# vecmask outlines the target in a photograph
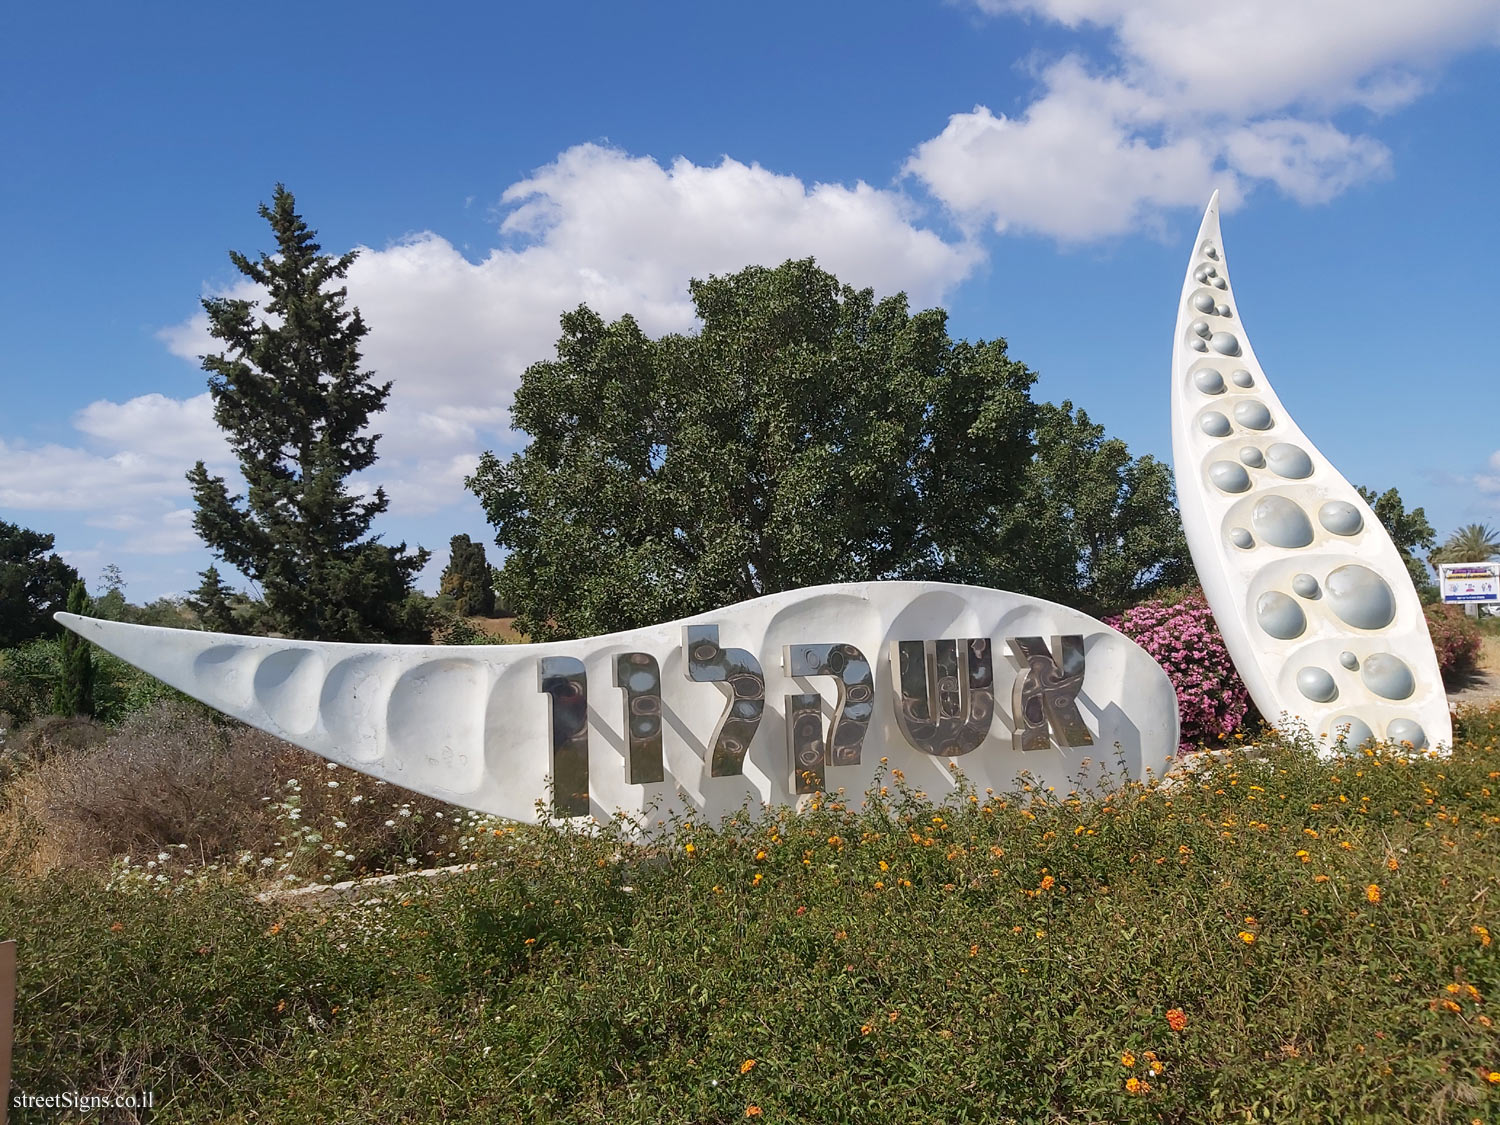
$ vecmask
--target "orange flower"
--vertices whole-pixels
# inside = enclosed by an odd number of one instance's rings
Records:
[[[756,872],[753,877],[752,885],[758,885],[763,879],[762,873]]]
[[[1399,869],[1399,861],[1394,856],[1390,856],[1387,860],[1386,865],[1388,869],[1393,872]]]
[[[1170,1028],[1175,1032],[1180,1032],[1184,1030],[1188,1021],[1187,1016],[1183,1010],[1179,1008],[1171,1008],[1166,1013],[1166,1020]]]
[[[762,1116],[762,1111],[759,1106],[751,1104],[746,1110],[746,1118],[756,1118]]]
[[[1325,874],[1319,874],[1314,876],[1314,882],[1319,883],[1323,883],[1329,881],[1329,877]]]
[[[890,1011],[888,1018],[889,1022],[894,1023],[899,1017],[899,1011]]]
[[[869,1035],[873,1029],[872,1025],[867,1024],[861,1026],[860,1031],[861,1035]]]
[[[1368,901],[1373,904],[1378,904],[1381,900],[1381,892],[1379,886],[1375,884],[1369,884],[1365,891],[1365,895]]]
[[[1126,1080],[1125,1084],[1125,1088],[1127,1092],[1133,1095],[1149,1092],[1150,1088],[1149,1084],[1133,1076]]]
[[[741,1064],[740,1071],[741,1074],[746,1074],[756,1066],[756,1060],[752,1058],[751,1059],[747,1059]]]
[[[1491,943],[1491,937],[1490,932],[1485,926],[1476,924],[1471,928],[1471,932],[1479,936],[1481,945],[1488,947]]]
[[[279,921],[274,923],[267,929],[266,934],[268,936],[274,936],[280,933],[283,928],[283,923]]]
[[[124,928],[123,924],[119,922],[116,922],[110,926],[110,932],[121,932]]]
[[[1135,1057],[1131,1051],[1127,1050],[1121,1054],[1120,1059],[1121,1064],[1128,1068],[1134,1066],[1136,1061]]]
[[[1040,889],[1044,891],[1052,888],[1055,884],[1055,878],[1049,874],[1043,877],[1039,885]]]
[[[1490,1071],[1484,1076],[1489,1083],[1500,1085],[1500,1072]]]
[[[1305,850],[1298,850],[1295,854],[1304,864],[1310,862],[1310,854]]]
[[[1238,937],[1247,945],[1253,945],[1257,939],[1257,935],[1249,931],[1240,931]]]

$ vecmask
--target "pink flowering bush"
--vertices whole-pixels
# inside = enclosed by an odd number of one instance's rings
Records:
[[[1477,625],[1458,607],[1437,603],[1426,607],[1425,616],[1442,677],[1448,684],[1460,684],[1465,676],[1476,669],[1482,642],[1482,635]]]
[[[1159,599],[1139,604],[1117,617],[1104,620],[1140,645],[1164,668],[1175,687],[1179,705],[1181,748],[1184,752],[1207,742],[1215,742],[1237,729],[1245,719],[1250,707],[1248,692],[1233,665],[1209,607],[1199,591],[1177,600]]]

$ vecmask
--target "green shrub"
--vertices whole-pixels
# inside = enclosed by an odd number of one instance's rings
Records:
[[[765,1121],[1222,1122],[1444,1122],[1500,1119],[1500,1037],[1488,1009],[1499,988],[1500,713],[1462,717],[1466,739],[1448,759],[1371,750],[1326,761],[1296,738],[1267,744],[1263,761],[1236,755],[1201,765],[1172,787],[1127,785],[1097,796],[1028,788],[1007,796],[966,790],[935,803],[893,771],[860,812],[834,796],[709,824],[688,818],[651,824],[643,842],[617,824],[592,833],[500,826],[468,841],[478,869],[438,882],[412,879],[362,903],[281,899],[262,906],[223,888],[113,889],[73,877],[0,882],[0,914],[22,939],[17,1089],[156,1089],[161,1118],[186,1121],[744,1121],[754,1108]]]
[[[1477,624],[1458,607],[1435,602],[1425,608],[1425,618],[1444,682],[1448,684],[1459,683],[1476,669],[1483,636]]]

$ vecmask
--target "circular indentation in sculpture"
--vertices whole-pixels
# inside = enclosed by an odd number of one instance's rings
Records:
[[[1422,749],[1428,744],[1424,729],[1413,720],[1405,719],[1394,719],[1387,725],[1387,736],[1389,740],[1399,743],[1410,743],[1413,748]]]
[[[1199,424],[1204,433],[1214,437],[1226,437],[1232,432],[1232,428],[1227,417],[1218,411],[1210,411],[1202,415]]]
[[[1193,350],[1200,352],[1208,352],[1208,343],[1201,339],[1195,338],[1190,341],[1190,345]]]
[[[1311,574],[1299,573],[1292,580],[1292,588],[1299,596],[1309,599],[1316,599],[1319,595],[1320,591],[1318,582]]]
[[[1217,288],[1222,290],[1227,289],[1227,282],[1222,278],[1215,278],[1212,283]]]
[[[1296,678],[1298,690],[1307,698],[1316,702],[1329,702],[1338,696],[1337,686],[1331,674],[1324,669],[1313,666],[1305,666],[1298,671]]]
[[[1339,659],[1342,666],[1346,669],[1353,671],[1359,669],[1359,661],[1356,655],[1352,651],[1346,651],[1341,652]]]
[[[1361,672],[1361,679],[1369,690],[1387,699],[1400,700],[1410,697],[1416,688],[1412,671],[1400,658],[1388,653],[1378,653],[1365,658]]]
[[[1240,527],[1236,527],[1230,531],[1229,536],[1232,543],[1237,547],[1244,549],[1248,549],[1254,546],[1254,539],[1247,529]]]
[[[384,720],[391,683],[395,677],[384,656],[364,654],[347,658],[334,665],[325,679],[319,699],[319,718],[324,728],[338,747],[354,761],[365,763],[377,761],[383,753]]]
[[[1236,336],[1231,333],[1221,331],[1213,333],[1209,340],[1210,347],[1217,353],[1227,356],[1238,356],[1241,352],[1240,344]]]
[[[1320,524],[1327,530],[1338,535],[1349,536],[1357,533],[1363,528],[1363,517],[1355,506],[1343,501],[1328,501],[1321,505],[1318,514]]]
[[[1246,491],[1250,485],[1250,479],[1244,468],[1236,463],[1227,461],[1216,461],[1209,466],[1209,477],[1214,485],[1226,493],[1237,493]]]
[[[1241,448],[1239,456],[1242,463],[1253,468],[1263,467],[1265,463],[1265,458],[1260,449],[1253,446],[1247,446]]]
[[[1203,292],[1195,295],[1192,299],[1191,303],[1195,310],[1202,313],[1212,313],[1215,309],[1215,299],[1213,295],[1209,293]]]
[[[1271,495],[1262,498],[1256,502],[1252,511],[1251,525],[1260,538],[1276,546],[1287,548],[1298,548],[1306,546],[1312,542],[1313,534],[1311,523],[1306,514],[1296,503],[1283,496]]]
[[[1218,304],[1215,309],[1216,315],[1223,317],[1230,317],[1232,314],[1230,307],[1226,304]]]
[[[1283,477],[1290,479],[1303,479],[1311,475],[1313,466],[1309,455],[1299,447],[1286,443],[1275,443],[1266,450],[1266,460],[1272,471]]]
[[[1269,591],[1260,595],[1256,605],[1256,619],[1261,628],[1272,637],[1285,640],[1292,639],[1302,634],[1306,626],[1306,618],[1301,608],[1292,598],[1278,591]]]
[[[1330,736],[1336,741],[1342,739],[1347,748],[1356,749],[1375,738],[1374,733],[1368,724],[1356,716],[1350,715],[1342,715],[1333,720],[1329,728]]]
[[[1325,583],[1331,608],[1342,621],[1357,628],[1373,630],[1382,628],[1391,623],[1395,613],[1395,597],[1388,583],[1371,569],[1358,564],[1347,564],[1332,571],[1327,577]]]
[[[1215,395],[1223,393],[1225,386],[1224,379],[1220,372],[1212,369],[1206,369],[1196,373],[1194,377],[1195,386],[1202,392],[1206,394]]]
[[[1206,257],[1214,260],[1218,260],[1218,251],[1213,242],[1205,241],[1202,247],[1202,250]]]
[[[1253,400],[1244,400],[1235,405],[1233,411],[1235,420],[1247,428],[1257,430],[1266,430],[1272,425],[1270,412],[1264,404]]]
[[[254,696],[266,714],[285,734],[297,734],[311,729],[316,722],[325,668],[323,657],[314,649],[287,648],[274,651],[261,660],[254,674]]]
[[[1190,330],[1196,335],[1200,337],[1207,338],[1211,335],[1211,329],[1207,322],[1202,320],[1197,320],[1190,326]]]
[[[1231,375],[1231,381],[1237,386],[1241,388],[1251,388],[1254,384],[1254,379],[1249,371],[1242,369],[1234,371]]]

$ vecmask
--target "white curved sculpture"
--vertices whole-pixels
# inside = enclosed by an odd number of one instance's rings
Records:
[[[744,805],[783,804],[823,787],[864,793],[886,759],[916,786],[939,796],[953,788],[951,761],[979,788],[1011,789],[1022,770],[1063,791],[1118,763],[1137,779],[1175,757],[1179,716],[1172,684],[1153,659],[1125,636],[1078,611],[1023,595],[948,584],[891,582],[823,586],[764,597],[677,622],[576,641],[507,646],[370,646],[259,638],[137,626],[59,613],[66,627],[188,694],[236,718],[353,769],[440,799],[516,819],[532,819],[539,798],[571,816],[692,808],[720,816]]]
[[[1364,500],[1302,433],[1270,386],[1243,329],[1224,257],[1216,192],[1203,219],[1180,298],[1172,362],[1173,458],[1182,521],[1195,565],[1225,643],[1257,706],[1269,720],[1290,714],[1333,742],[1347,729],[1347,745],[1356,746],[1373,737],[1425,747],[1452,744],[1451,721],[1440,674],[1418,596],[1393,542]]]

